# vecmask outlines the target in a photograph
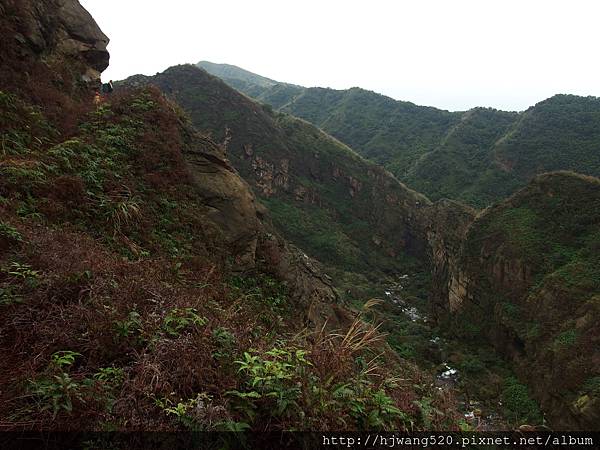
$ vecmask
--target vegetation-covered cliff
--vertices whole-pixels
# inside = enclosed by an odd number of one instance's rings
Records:
[[[565,172],[539,175],[527,186],[508,199],[481,213],[470,226],[448,278],[445,312],[441,312],[454,331],[469,339],[486,339],[511,361],[520,377],[528,382],[539,401],[549,423],[559,429],[597,429],[600,422],[600,352],[598,318],[600,314],[600,179]]]
[[[276,113],[232,89],[219,79],[193,66],[176,66],[153,77],[135,76],[125,81],[125,85],[153,84],[178,101],[189,114],[196,127],[211,133],[217,141],[227,140],[228,158],[253,188],[269,211],[275,226],[306,252],[339,272],[370,273],[374,279],[381,278],[382,274],[410,270],[426,260],[426,240],[419,223],[422,209],[430,204],[428,199],[402,185],[389,172],[362,158],[346,146],[308,123],[284,113]]]
[[[1,0],[2,62],[0,85],[0,130],[2,137],[0,160],[0,421],[1,430],[152,430],[415,429],[430,427],[456,429],[459,423],[451,393],[434,389],[430,376],[398,357],[383,343],[383,334],[361,314],[342,305],[317,263],[283,240],[264,218],[265,212],[248,185],[224,157],[225,146],[196,131],[180,108],[153,87],[118,91],[94,104],[92,96],[108,60],[105,37],[77,0],[40,2]],[[263,177],[262,190],[280,187]],[[340,146],[319,133],[311,138]],[[364,311],[377,305],[368,301]],[[420,198],[407,190],[409,199]]]
[[[309,121],[348,145],[364,157],[383,165],[405,184],[435,200],[446,198],[460,200],[480,209],[502,199],[524,186],[537,174],[557,170],[572,170],[586,175],[600,176],[600,98],[558,95],[539,103],[521,114],[480,108],[464,112],[449,112],[400,101],[357,88],[338,90],[318,88],[303,88],[273,81],[258,83],[255,75],[234,66],[225,66],[202,62],[198,66],[222,78],[233,87],[273,107]]]

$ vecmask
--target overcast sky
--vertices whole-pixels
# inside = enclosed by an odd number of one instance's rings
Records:
[[[342,89],[357,86],[400,99],[451,110],[464,110],[478,105],[510,110],[521,110],[557,93],[600,96],[600,2],[596,0],[323,0],[80,0],[110,39],[111,64],[103,79],[121,79],[137,73],[152,75],[176,64],[208,61],[233,64],[273,79],[308,86],[321,86]]]

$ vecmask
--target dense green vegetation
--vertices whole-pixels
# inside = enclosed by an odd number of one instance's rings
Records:
[[[506,201],[489,209],[479,217],[471,228],[464,249],[463,264],[472,284],[478,287],[477,301],[464,310],[459,322],[453,324],[454,330],[472,338],[487,336],[512,359],[520,374],[529,382],[544,408],[553,403],[545,388],[535,382],[538,373],[545,373],[554,393],[574,409],[583,423],[592,424],[596,419],[593,404],[597,395],[588,380],[598,376],[598,366],[593,362],[597,355],[597,330],[595,319],[599,312],[598,293],[600,289],[600,183],[598,179],[564,172],[539,175],[530,185]],[[557,412],[553,411],[555,421],[566,420],[556,416]],[[468,327],[466,323],[478,323],[478,327]],[[486,259],[485,254],[494,254],[494,259]]]
[[[484,207],[508,196],[527,183],[534,175],[553,170],[571,170],[594,176],[600,176],[600,98],[558,95],[539,103],[521,114],[478,108],[465,112],[449,112],[399,101],[357,88],[341,91],[319,88],[302,88],[273,81],[259,82],[257,76],[237,67],[200,63],[200,67],[222,78],[233,87],[273,107],[309,121],[347,144],[364,157],[383,165],[400,180],[433,200],[448,198],[460,200],[476,207]]]
[[[420,191],[425,192],[434,200],[443,197],[460,199],[475,206],[483,207],[510,195],[536,175],[545,172],[559,170],[571,170],[584,174],[600,176],[600,101],[596,98],[558,95],[540,103],[519,115],[499,111],[476,109],[466,113],[461,122],[441,143],[436,149],[422,158],[406,179],[407,183]]]
[[[295,98],[292,103],[283,106],[282,110],[309,121],[350,146],[363,156],[385,166],[402,180],[421,156],[436,146],[449,130],[459,119],[458,115],[433,108],[421,107],[408,102],[399,102],[384,96],[358,88],[353,88],[346,91],[339,91],[311,87]]]
[[[353,148],[362,156],[385,166],[401,180],[423,154],[433,149],[460,119],[460,114],[415,105],[409,102],[399,102],[388,97],[358,88],[343,90],[320,88],[306,88],[272,81],[265,82],[256,75],[234,66],[222,65],[200,62],[198,66],[221,78],[233,87],[250,96],[277,109],[309,121]]]
[[[444,198],[460,199],[473,206],[482,207],[511,194],[518,185],[512,175],[500,171],[492,164],[494,143],[503,136],[514,122],[517,115],[491,109],[476,108],[465,113],[460,121],[440,142],[433,151],[426,153],[410,171],[405,178],[408,184],[425,193],[433,200]]]
[[[506,380],[502,395],[505,408],[510,414],[509,418],[513,419],[517,418],[528,423],[542,423],[542,418],[538,406],[531,398],[526,385],[521,384],[515,377],[510,377]]]
[[[495,239],[505,244],[504,255],[519,256],[535,269],[535,273],[548,274],[575,262],[580,258],[595,258],[597,254],[600,201],[597,180],[567,173],[557,173],[540,177],[529,187],[520,192],[513,198],[484,215],[478,222],[479,226],[472,231],[469,252],[474,252],[480,241],[486,239]],[[588,266],[592,268],[596,266],[590,259]]]
[[[520,115],[519,121],[512,127],[504,138],[496,143],[493,156],[504,167],[515,174],[518,179],[525,180],[541,172],[561,170],[569,170],[588,175],[600,177],[600,99],[596,97],[581,97],[573,95],[557,95],[537,104]]]
[[[177,66],[153,77],[132,77],[123,83],[131,85],[153,83],[175,98],[189,114],[196,127],[210,133],[218,140],[225,140],[230,161],[251,185],[269,211],[276,227],[308,254],[324,263],[335,273],[334,282],[339,286],[343,284],[343,272],[364,273],[375,280],[383,276],[418,264],[414,257],[421,255],[418,241],[422,238],[414,234],[405,211],[429,203],[427,199],[404,187],[383,170],[362,158],[344,145],[308,123],[287,114],[273,112],[230,88],[220,80],[193,66]]]

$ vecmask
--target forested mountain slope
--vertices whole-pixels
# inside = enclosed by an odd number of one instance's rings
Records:
[[[504,198],[524,186],[533,176],[547,171],[569,170],[600,177],[600,98],[558,95],[541,102],[522,113],[517,113],[478,108],[465,112],[449,112],[400,101],[358,88],[339,90],[319,88],[301,88],[283,83],[255,84],[244,70],[231,65],[225,74],[217,65],[198,63],[207,70],[221,76],[230,85],[253,97],[278,109],[309,121],[347,144],[363,156],[383,165],[400,180],[434,200],[446,197],[463,201],[475,207],[484,207]]]
[[[371,273],[383,272],[394,273],[425,259],[426,250],[425,237],[417,225],[419,210],[431,203],[425,197],[405,187],[382,168],[364,159],[343,144],[306,122],[284,113],[276,113],[232,89],[219,79],[196,67],[190,65],[174,67],[153,77],[135,76],[125,81],[125,85],[154,84],[181,103],[199,129],[210,131],[217,141],[227,140],[229,157],[232,163],[253,187],[269,210],[276,226],[310,255],[342,271]]]
[[[445,298],[445,311],[440,314],[453,330],[470,340],[486,339],[511,361],[519,376],[528,382],[551,424],[558,429],[598,429],[600,422],[600,328],[597,321],[600,316],[600,179],[567,172],[556,172],[541,175],[508,199],[486,210],[469,226],[457,257],[451,266]]]

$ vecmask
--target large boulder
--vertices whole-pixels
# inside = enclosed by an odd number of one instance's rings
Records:
[[[20,66],[29,72],[28,63],[44,61],[48,66],[68,68],[84,81],[95,83],[99,81],[101,72],[107,68],[109,63],[109,55],[107,48],[109,40],[91,16],[77,0],[50,0],[46,1],[20,0],[0,0],[0,6],[3,40],[13,45],[3,45],[3,63],[11,66],[12,71]]]

